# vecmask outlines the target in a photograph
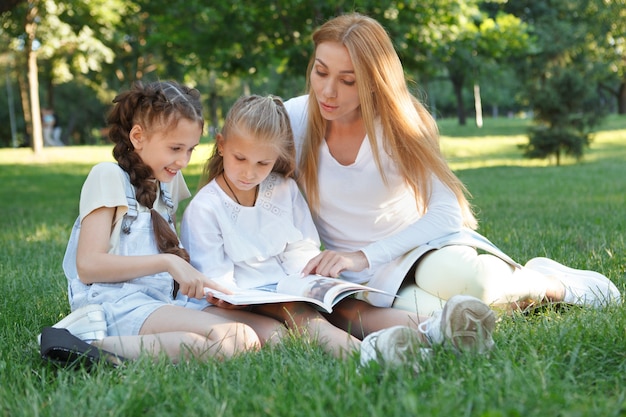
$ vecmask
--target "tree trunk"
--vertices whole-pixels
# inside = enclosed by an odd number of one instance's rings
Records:
[[[457,114],[459,125],[464,126],[466,125],[466,118],[463,100],[462,93],[463,77],[457,77],[451,76],[450,78],[453,85],[454,93],[456,98],[457,104]]]
[[[209,85],[209,135],[210,139],[214,139],[218,131],[219,124],[218,115],[218,109],[219,97],[217,93],[216,78],[215,74],[212,70],[210,74]]]
[[[251,90],[250,85],[247,79],[242,79],[242,87],[243,95],[249,95],[251,94]]]
[[[21,71],[22,65],[26,68],[25,64],[20,62],[17,66],[18,70],[16,71],[22,107],[22,111],[25,124],[25,141],[27,146],[32,147],[32,113],[30,107],[29,95],[28,82],[25,77],[23,71]]]
[[[480,88],[479,84],[475,83],[474,86],[474,93],[475,119],[476,125],[479,129],[483,127],[482,101],[481,102]]]
[[[557,149],[555,152],[556,162],[556,166],[560,166],[561,153],[560,149]]]
[[[7,100],[7,104],[9,112],[11,139],[12,147],[15,148],[17,147],[17,135],[16,120],[14,106],[13,90],[11,76],[11,71],[9,67],[7,67],[6,74]]]
[[[617,100],[618,102],[618,114],[622,115],[626,113],[626,80],[622,80],[618,90]]]
[[[33,43],[35,39],[37,27],[38,7],[38,1],[32,1],[26,20],[25,28],[26,36],[25,49],[27,65],[27,73],[29,93],[32,129],[31,146],[35,154],[41,153],[43,146],[43,137],[41,113],[40,109],[37,58],[37,53],[33,49]]]

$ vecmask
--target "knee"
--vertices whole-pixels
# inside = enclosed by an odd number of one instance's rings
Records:
[[[202,337],[204,347],[200,349],[213,351],[219,355],[229,357],[236,353],[258,349],[261,345],[261,339],[254,329],[249,325],[242,323],[230,323],[213,327],[209,333],[205,336],[193,334],[188,336],[194,346],[198,344],[193,343],[198,337]]]
[[[502,281],[513,273],[512,267],[498,257],[488,254],[478,254],[474,248],[463,246],[451,246],[435,251],[421,262],[416,271],[416,282],[418,286],[429,293],[447,300],[451,297],[458,294],[465,294],[474,296],[488,303],[492,301],[494,292],[498,291]]]
[[[488,304],[494,302],[499,296],[502,287],[509,279],[513,272],[513,268],[504,261],[494,255],[488,254],[479,254],[468,271],[464,278],[464,283],[463,294],[471,295],[480,299]]]
[[[255,323],[254,328],[256,334],[259,339],[261,345],[269,344],[270,345],[274,345],[279,343],[287,333],[286,328],[283,323],[278,321],[271,318],[267,318],[267,319],[260,323]],[[259,318],[265,319],[263,316]]]
[[[232,340],[234,345],[234,351],[243,351],[257,349],[261,346],[261,341],[256,331],[250,326],[242,323],[238,323],[232,326],[235,328],[231,330],[229,336]]]
[[[430,253],[418,264],[415,275],[415,279],[417,286],[429,293],[446,300],[457,294],[469,294],[478,296],[474,293],[480,293],[482,289],[479,275],[480,265],[477,252],[474,248],[466,246],[448,246]]]

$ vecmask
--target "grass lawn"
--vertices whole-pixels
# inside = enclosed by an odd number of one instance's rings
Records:
[[[622,305],[599,310],[549,307],[530,315],[515,314],[501,317],[495,335],[497,347],[489,356],[457,355],[439,348],[417,377],[406,370],[357,369],[357,358],[341,361],[324,354],[321,349],[292,340],[277,348],[267,348],[223,362],[173,364],[142,359],[115,369],[102,365],[93,371],[60,369],[40,360],[36,337],[42,327],[56,322],[69,311],[61,263],[70,228],[76,216],[81,185],[92,164],[111,159],[111,147],[46,148],[36,159],[28,149],[0,149],[0,246],[0,279],[3,296],[0,300],[0,416],[334,416],[604,416],[626,416],[626,313]],[[524,142],[525,120],[486,119],[484,129],[455,127],[455,121],[441,120],[442,147],[452,167],[471,190],[482,233],[522,264],[534,256],[547,256],[574,267],[598,270],[613,280],[623,293],[626,283],[626,117],[611,117],[594,138],[581,163],[565,158],[559,168],[547,161],[523,159],[517,146]],[[203,160],[208,156],[210,144],[201,144],[185,174],[191,189],[195,190]]]

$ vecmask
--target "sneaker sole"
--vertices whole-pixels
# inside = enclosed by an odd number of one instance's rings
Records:
[[[379,351],[386,353],[383,356],[385,361],[390,363],[401,364],[405,363],[414,356],[416,347],[420,345],[419,337],[416,332],[406,327],[400,327],[390,330],[393,332],[389,338],[389,342],[393,342],[391,349],[384,349]],[[376,348],[379,348],[378,343]]]
[[[447,302],[442,313],[442,322],[447,324],[445,331],[446,339],[459,351],[475,351],[479,353],[484,353],[492,349],[494,345],[492,334],[495,327],[496,317],[494,312],[484,303],[478,299],[470,296],[457,296]]]
[[[85,341],[100,340],[107,336],[107,325],[104,311],[100,305],[87,305],[72,312],[62,320],[52,326],[55,328],[63,328],[68,330],[75,336]],[[41,346],[41,333],[37,338]]]
[[[366,366],[371,360],[386,366],[410,366],[414,372],[419,373],[420,369],[420,365],[416,358],[421,356],[421,360],[427,360],[430,356],[430,349],[424,347],[416,331],[404,326],[395,326],[377,332],[365,338],[361,346],[361,366]]]

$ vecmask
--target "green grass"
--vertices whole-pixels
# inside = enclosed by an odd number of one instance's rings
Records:
[[[292,341],[280,347],[247,354],[225,362],[189,363],[173,366],[165,360],[154,363],[146,358],[114,370],[102,365],[89,374],[83,370],[58,369],[40,359],[35,338],[41,327],[58,321],[69,309],[61,263],[66,242],[77,210],[80,187],[92,164],[111,159],[111,147],[47,149],[37,159],[26,149],[0,149],[0,222],[0,278],[2,293],[0,304],[0,416],[181,416],[564,416],[626,416],[626,315],[622,305],[599,310],[549,308],[528,316],[516,314],[499,321],[495,336],[497,347],[489,357],[460,356],[438,349],[417,378],[405,370],[357,369],[356,358],[340,361],[326,355],[319,348]],[[519,121],[487,120],[483,129],[468,128],[466,136],[451,122],[442,120],[442,147],[454,169],[471,190],[482,233],[522,263],[534,256],[548,256],[575,267],[594,269],[607,275],[623,291],[626,284],[626,122],[616,117],[595,138],[582,163],[566,160],[562,167],[521,158],[517,145],[525,140]],[[202,144],[185,173],[190,186],[194,190],[210,145]]]

